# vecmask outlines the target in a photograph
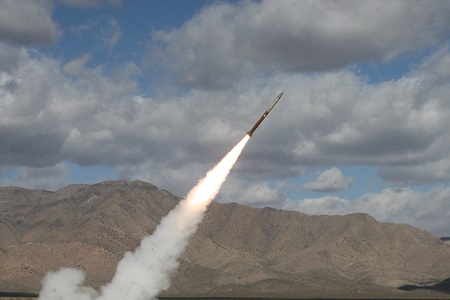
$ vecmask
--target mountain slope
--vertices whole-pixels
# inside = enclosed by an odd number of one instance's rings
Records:
[[[345,216],[310,216],[297,212],[276,210],[271,208],[260,209],[234,204],[221,204],[212,202],[198,230],[180,259],[180,267],[173,277],[172,285],[167,293],[177,295],[283,295],[287,296],[310,295],[347,295],[359,290],[376,296],[382,291],[394,291],[396,287],[443,281],[450,277],[450,247],[427,232],[404,224],[381,223],[366,214],[353,214]],[[0,290],[40,291],[40,281],[47,272],[65,266],[73,266],[87,270],[89,284],[98,287],[111,279],[117,263],[126,251],[136,248],[142,238],[153,231],[162,217],[178,203],[179,198],[148,183],[142,182],[110,181],[92,185],[71,185],[54,193],[10,187],[0,188],[0,264],[3,271],[0,275]]]

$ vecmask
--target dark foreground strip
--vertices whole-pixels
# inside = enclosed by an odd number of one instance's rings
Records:
[[[331,298],[333,297],[327,298],[315,298],[313,297],[309,298],[305,298],[297,297],[299,298],[291,297],[158,297],[159,300],[381,300],[408,300],[408,298],[337,298]],[[433,300],[432,298],[428,299],[427,298],[421,299],[417,298],[410,298],[416,300]]]
[[[309,300],[309,298],[278,298],[274,297],[272,298],[250,297],[158,297],[158,299],[163,300],[275,300],[279,299],[288,300]],[[32,293],[18,292],[0,292],[0,298],[38,298],[39,294]],[[331,298],[310,298],[310,300],[335,300],[337,299]],[[363,299],[366,300],[379,300],[377,299]],[[351,300],[357,300],[356,298]]]
[[[40,295],[38,294],[33,293],[17,292],[0,292],[0,297],[7,298],[5,297],[17,298],[21,297],[22,298],[36,298]]]
[[[299,298],[291,297],[158,297],[159,300],[381,300],[410,300],[408,299],[415,300],[434,300],[445,299],[443,298],[420,298],[411,297],[413,298],[392,297],[370,298],[341,298],[337,297],[333,298],[332,297],[328,298],[321,297],[317,298],[312,297],[308,298],[304,298],[298,297]]]

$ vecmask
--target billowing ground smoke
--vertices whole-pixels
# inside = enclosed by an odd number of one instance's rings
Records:
[[[128,251],[119,263],[114,277],[110,283],[102,287],[100,293],[89,287],[82,286],[86,275],[80,270],[68,268],[62,269],[56,272],[51,272],[43,279],[43,288],[39,295],[39,300],[147,300],[155,298],[159,292],[168,288],[170,284],[170,274],[177,269],[179,257],[188,243],[189,239],[195,232],[209,204],[217,194],[250,137],[246,135],[214,168],[209,171],[177,206],[164,217],[152,235],[143,239],[134,253]]]

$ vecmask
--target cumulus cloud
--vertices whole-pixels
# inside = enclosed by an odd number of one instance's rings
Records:
[[[114,78],[103,77],[99,69],[87,71],[77,78],[64,76],[59,62],[53,59],[45,57],[34,58],[24,53],[20,60],[20,65],[10,74],[2,73],[0,84],[2,101],[0,132],[2,143],[0,149],[0,157],[3,164],[34,166],[45,166],[52,165],[68,157],[72,158],[71,138],[77,139],[77,132],[91,136],[95,139],[103,139],[101,134],[106,129],[102,126],[109,126],[115,114],[126,114],[132,107],[121,107],[120,102],[134,94],[135,88],[134,82],[128,80],[126,67]],[[83,143],[80,143],[77,158],[83,151]],[[109,118],[104,115],[106,111],[110,112],[114,110]],[[90,142],[88,137],[84,144]],[[88,149],[92,153],[96,153],[92,149]],[[10,88],[14,82],[14,89]],[[99,145],[92,143],[94,147]]]
[[[315,181],[306,183],[303,186],[304,189],[319,192],[325,192],[344,191],[349,189],[353,182],[353,178],[349,177],[345,178],[341,171],[338,168],[334,167],[324,171],[317,177]]]
[[[425,192],[421,192],[415,191],[409,188],[399,189],[385,189],[378,193],[366,194],[357,199],[352,201],[334,196],[327,196],[320,198],[312,198],[297,200],[289,200],[284,203],[283,209],[297,210],[309,214],[337,214],[342,215],[351,213],[361,212],[368,213],[380,221],[387,222],[405,223],[425,229],[439,236],[445,236],[449,234],[450,218],[450,211],[447,206],[450,200],[450,187],[437,187]]]
[[[422,2],[400,1],[316,1],[300,2],[295,1],[266,1],[213,4],[207,7],[181,27],[170,31],[160,31],[155,34],[152,47],[154,54],[149,58],[162,60],[164,66],[169,68],[179,82],[191,86],[209,89],[220,89],[229,88],[250,74],[254,76],[256,72],[286,71],[290,72],[330,70],[357,63],[379,60],[387,61],[402,53],[409,52],[437,43],[446,37],[449,31],[449,21],[450,6],[447,1]]]
[[[24,46],[40,44],[54,44],[60,34],[57,26],[53,21],[51,17],[52,11],[52,1],[48,0],[24,1],[4,0],[0,2],[0,42],[4,42],[19,46]]]
[[[439,49],[413,71],[400,79],[377,84],[369,84],[347,69],[313,76],[288,74],[275,74],[264,79],[249,82],[245,90],[225,91],[190,90],[182,95],[145,97],[137,95],[136,64],[126,64],[112,75],[105,75],[101,67],[88,67],[89,54],[62,65],[59,61],[43,56],[34,57],[25,52],[21,53],[19,66],[12,72],[2,72],[0,78],[0,92],[2,99],[0,126],[1,143],[0,156],[3,165],[50,166],[67,159],[82,165],[103,164],[122,167],[122,176],[131,178],[148,163],[149,169],[172,169],[174,174],[187,168],[202,165],[205,170],[239,139],[280,90],[285,92],[282,102],[272,113],[273,117],[267,119],[243,153],[242,162],[235,167],[239,175],[247,180],[263,180],[301,175],[306,166],[333,164],[376,164],[391,172],[423,165],[424,161],[431,165],[448,159],[447,146],[450,111],[447,102],[449,83],[446,73],[431,72],[432,67],[438,68],[447,61],[450,54],[447,46]],[[431,166],[419,179],[425,182],[439,178],[445,179],[445,168],[442,175],[434,174]],[[383,178],[389,178],[387,171],[382,171]]]

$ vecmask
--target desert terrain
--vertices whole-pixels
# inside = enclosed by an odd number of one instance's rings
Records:
[[[213,202],[198,229],[180,258],[180,266],[173,275],[170,288],[160,295],[170,297],[255,297],[327,298],[448,298],[450,294],[450,246],[426,231],[404,224],[381,223],[366,214],[354,214],[343,216],[311,216],[300,212],[243,206],[236,203],[224,204]],[[82,268],[87,274],[87,284],[97,288],[109,281],[113,276],[117,263],[127,251],[135,249],[143,237],[152,233],[161,219],[179,202],[180,198],[149,183],[138,181],[109,181],[91,185],[71,185],[55,192],[9,187],[0,187],[0,263],[2,270],[0,277],[0,291],[38,293],[41,287],[41,281],[47,272],[64,267]]]

